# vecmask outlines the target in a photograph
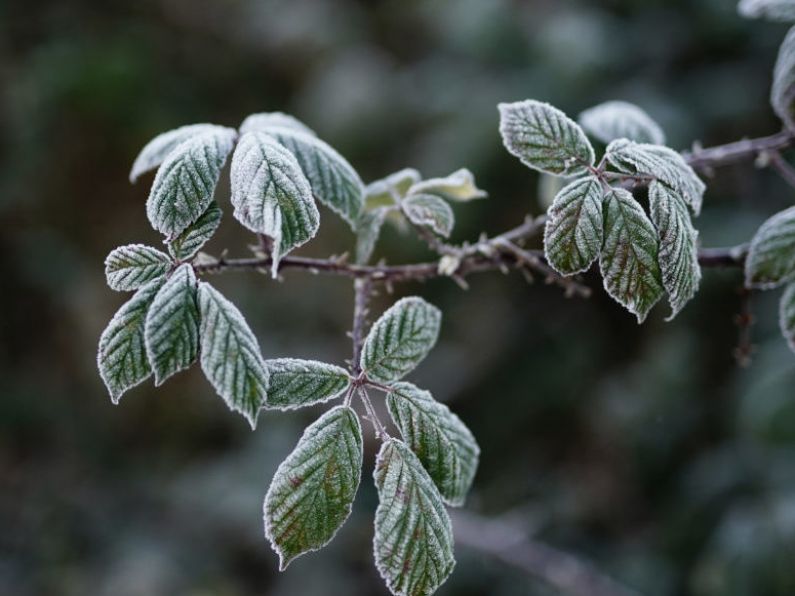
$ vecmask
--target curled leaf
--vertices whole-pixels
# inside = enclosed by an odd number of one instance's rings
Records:
[[[439,196],[447,200],[463,202],[487,197],[488,193],[478,188],[475,183],[474,176],[470,170],[463,168],[441,178],[433,178],[416,182],[409,188],[407,194],[429,194]]]
[[[411,194],[401,202],[401,209],[408,219],[416,225],[428,227],[437,234],[445,238],[449,237],[455,222],[454,214],[449,204],[439,197],[428,194]]]
[[[773,288],[795,279],[795,207],[791,207],[774,215],[762,224],[752,239],[745,263],[745,282],[747,287],[765,289]]]
[[[641,108],[629,102],[615,100],[602,103],[581,113],[578,119],[580,124],[587,133],[606,144],[621,137],[640,143],[646,143],[658,145],[665,145],[665,134],[657,123]]]

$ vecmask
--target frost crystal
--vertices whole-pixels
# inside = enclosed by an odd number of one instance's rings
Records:
[[[185,264],[177,268],[157,293],[147,313],[144,332],[147,356],[151,367],[155,374],[155,384],[159,385],[172,375],[189,367],[197,359],[199,344],[199,315],[196,299],[196,279],[192,266]]]
[[[419,194],[427,194],[436,195],[448,200],[463,202],[487,197],[489,193],[477,188],[472,172],[466,168],[462,168],[443,178],[434,178],[414,183],[408,191],[408,195]]]
[[[569,184],[559,192],[547,213],[548,219],[545,227],[544,238],[545,253],[549,263],[555,270],[564,275],[569,275],[587,270],[598,256],[603,240],[602,202],[603,192],[600,181],[592,177],[585,177]]]
[[[795,1],[791,0],[740,0],[738,7],[738,11],[740,15],[746,18],[766,18],[770,20],[787,22],[795,21]]]
[[[746,286],[750,288],[770,289],[791,281],[795,278],[795,207],[791,207],[776,214],[764,222],[753,237],[745,263],[745,270]]]
[[[455,222],[453,211],[447,202],[436,196],[428,194],[412,194],[404,199],[401,203],[401,208],[408,219],[414,224],[428,227],[437,234],[445,238],[449,237]]]
[[[235,208],[234,215],[245,226],[255,232],[264,234],[274,239],[272,274],[276,276],[279,260],[289,251],[313,238],[319,226],[319,214],[313,198],[310,184],[293,155],[270,136],[261,132],[249,132],[241,137],[232,159],[231,172],[232,202]]]
[[[585,172],[594,162],[593,148],[581,128],[561,111],[548,104],[533,100],[526,100],[520,102],[499,104],[500,118],[500,130],[505,148],[529,167],[547,173],[566,176]]]
[[[151,224],[157,230],[170,237],[176,236],[202,215],[212,201],[214,191],[222,168],[234,144],[236,133],[233,129],[215,127],[196,135],[179,145],[170,153],[158,170],[147,202],[147,214]]]
[[[791,350],[795,351],[795,284],[789,284],[786,288],[780,300],[779,311],[779,321],[781,331]]]
[[[265,131],[274,127],[288,128],[303,133],[314,136],[315,132],[299,120],[292,116],[281,112],[271,112],[267,113],[256,113],[248,116],[239,127],[241,135],[248,132],[261,131]]]
[[[587,133],[606,144],[622,137],[640,143],[647,143],[659,145],[665,145],[665,135],[660,127],[646,112],[636,105],[623,101],[608,101],[582,112],[578,119],[580,124]]]
[[[453,551],[454,540],[450,520],[440,495],[432,480],[417,457],[402,441],[391,439],[383,443],[377,457],[374,477],[379,499],[375,520],[374,551],[377,568],[393,594],[400,596],[427,596],[434,593],[445,581],[455,566]]]
[[[774,70],[770,100],[774,111],[790,129],[795,128],[795,26],[787,34],[780,48]]]
[[[268,372],[262,358],[258,342],[241,313],[233,304],[208,283],[200,282],[198,290],[198,300],[200,316],[201,367],[205,375],[230,408],[244,415],[253,429],[256,425],[258,412],[265,404],[269,380]]]
[[[663,293],[660,270],[658,262],[658,243],[656,231],[641,207],[627,190],[613,188],[605,197],[605,216],[604,243],[600,256],[600,265],[605,289],[609,295],[637,316],[638,322],[641,323],[655,303],[660,299]]]
[[[265,363],[270,375],[270,383],[267,402],[268,407],[286,410],[298,408],[328,401],[340,396],[350,386],[350,378],[346,370],[337,366],[315,361],[284,358],[269,360]]]
[[[130,300],[123,305],[114,316],[100,338],[97,362],[100,374],[111,396],[113,403],[117,403],[124,392],[142,382],[151,375],[151,368],[147,359],[144,341],[144,328],[147,311],[162,283],[162,280],[154,280],[137,291]]]
[[[320,549],[330,541],[349,516],[360,481],[363,451],[362,431],[356,414],[350,407],[338,406],[329,411],[307,428],[294,450],[278,468],[264,501],[265,532],[273,548],[280,555],[280,570],[284,570],[293,559],[308,552]]]
[[[140,175],[154,169],[159,166],[178,145],[202,133],[217,130],[226,130],[222,127],[211,124],[195,124],[181,127],[158,135],[145,146],[137,157],[133,165],[129,176],[130,182],[134,183]]]
[[[222,217],[222,211],[214,200],[204,213],[200,216],[198,220],[186,228],[181,234],[168,244],[169,253],[176,259],[181,261],[185,261],[193,257],[215,233],[220,225]]]
[[[138,289],[150,281],[163,277],[169,269],[171,262],[169,256],[154,248],[140,244],[133,244],[119,247],[110,252],[105,261],[105,271],[107,284],[111,289],[119,291],[129,291]]]
[[[400,300],[387,310],[373,325],[363,345],[361,365],[370,378],[376,381],[387,382],[397,380],[415,368],[425,357],[435,344],[438,336],[442,314],[439,309],[418,297],[408,297]]]
[[[420,389],[409,383],[399,382],[394,384],[387,398],[388,409],[403,438],[420,460],[439,490],[445,502],[453,507],[463,505],[474,478],[478,463],[480,450],[473,435],[463,422],[445,405],[435,401],[429,392]]]

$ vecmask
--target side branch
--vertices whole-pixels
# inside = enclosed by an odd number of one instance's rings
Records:
[[[728,165],[755,158],[761,154],[775,152],[792,146],[795,141],[795,131],[784,130],[778,133],[764,137],[742,140],[708,148],[695,148],[691,151],[682,153],[685,161],[695,169],[706,170],[716,167]]]

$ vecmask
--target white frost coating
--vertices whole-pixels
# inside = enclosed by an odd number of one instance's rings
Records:
[[[214,127],[212,129],[198,134],[178,145],[168,156],[158,170],[153,183],[147,203],[147,215],[151,224],[154,228],[170,238],[178,235],[203,214],[211,202],[220,173],[228,155],[232,150],[237,134],[232,128]]]
[[[379,499],[375,517],[374,552],[377,569],[392,593],[398,596],[430,596],[446,581],[455,566],[453,533],[450,520],[440,495],[433,482],[417,457],[402,441],[391,439],[383,444],[377,456],[374,477]]]
[[[372,380],[383,382],[388,382],[397,380],[415,368],[427,355],[437,341],[441,320],[441,313],[439,309],[418,297],[408,297],[400,300],[386,311],[381,316],[373,325],[363,345],[361,361],[361,367]]]
[[[162,280],[154,280],[140,289],[119,309],[103,332],[100,339],[97,360],[100,375],[109,391],[113,404],[117,404],[123,393],[147,379],[152,373],[146,354],[144,339],[144,328],[147,311],[162,283]]]
[[[391,174],[384,178],[372,182],[365,187],[365,204],[369,207],[375,207],[395,204],[395,198],[402,198],[407,194],[412,185],[418,183],[421,179],[421,174],[415,168],[406,168]]]
[[[281,112],[267,112],[265,113],[257,113],[249,115],[242,123],[239,128],[240,134],[242,135],[248,132],[261,131],[266,131],[271,128],[276,127],[288,128],[310,135],[314,136],[315,132],[299,120],[292,116]]]
[[[269,374],[261,355],[259,344],[239,309],[208,283],[199,282],[198,299],[200,318],[201,367],[206,377],[231,410],[241,413],[249,422],[253,430],[256,426],[257,415],[266,402],[269,379]]]
[[[231,199],[235,209],[234,216],[246,227],[255,232],[264,234],[273,239],[272,274],[276,278],[279,261],[286,253],[310,240],[316,233],[319,226],[319,213],[315,204],[310,184],[292,153],[263,132],[249,132],[242,136],[234,153],[231,166]]]
[[[738,13],[745,18],[764,18],[775,21],[791,22],[795,21],[795,0],[740,0],[738,7]]]
[[[572,182],[559,192],[547,213],[547,220],[544,233],[544,247],[547,260],[554,269],[563,275],[571,275],[587,270],[599,255],[603,239],[602,199],[603,191],[600,181],[593,177],[585,177]]]
[[[380,234],[381,229],[386,218],[392,208],[388,207],[378,207],[364,212],[360,217],[357,224],[356,259],[356,264],[366,264],[370,260]]]
[[[657,229],[660,241],[658,258],[663,285],[668,294],[672,311],[667,320],[671,321],[698,290],[701,277],[701,269],[698,261],[697,246],[698,233],[693,227],[687,205],[683,198],[667,186],[654,180],[649,187],[649,195],[651,218]]]
[[[779,309],[779,323],[782,334],[786,340],[791,350],[795,352],[795,284],[791,284],[786,287],[780,300]]]
[[[748,288],[768,289],[776,287],[795,279],[795,207],[791,207],[774,215],[762,224],[752,239],[745,263],[745,283]]]
[[[304,554],[318,550],[330,542],[349,516],[360,481],[363,453],[362,433],[357,414],[349,407],[337,406],[327,412],[305,430],[295,449],[277,469],[264,501],[263,510],[265,534],[280,559],[279,571],[284,571],[291,561]]]
[[[196,297],[196,279],[192,266],[185,264],[177,268],[162,286],[155,297],[147,313],[144,333],[147,357],[150,365],[155,374],[155,384],[159,386],[168,378],[174,374],[189,367],[198,356],[199,340],[199,315]]]
[[[409,189],[407,194],[429,194],[436,195],[448,200],[464,202],[487,197],[488,192],[477,188],[473,173],[466,168],[462,168],[444,177],[427,179],[423,181],[415,182]]]
[[[412,223],[422,226],[427,226],[437,234],[445,238],[449,237],[454,226],[455,220],[453,212],[449,204],[439,197],[431,194],[412,194],[405,198],[400,205],[403,212]]]
[[[463,506],[477,469],[480,450],[475,438],[467,427],[447,406],[436,401],[428,391],[422,390],[409,383],[399,382],[392,385],[392,390],[387,396],[387,405],[391,416],[405,441],[418,457],[438,488],[444,501],[450,506]]]
[[[621,189],[612,189],[605,197],[604,212],[604,243],[600,256],[600,266],[606,291],[614,299],[637,316],[638,323],[642,323],[649,311],[664,293],[658,261],[658,241],[656,231],[641,207],[627,190]]]
[[[135,183],[139,176],[159,166],[175,148],[183,142],[201,133],[217,129],[223,130],[223,127],[207,123],[182,126],[173,130],[160,134],[151,140],[142,150],[137,157],[132,167],[129,177],[131,183]]]
[[[266,407],[284,410],[289,410],[325,402],[341,396],[350,387],[350,377],[346,370],[338,366],[316,361],[287,358],[266,360],[265,364],[270,376],[270,382]]]
[[[161,277],[165,275],[171,264],[170,257],[157,249],[141,244],[134,244],[118,247],[111,251],[105,260],[105,271],[107,284],[111,289],[119,291],[129,291],[138,289],[148,282]]]
[[[780,47],[774,70],[770,99],[773,110],[780,117],[787,127],[791,129],[795,128],[795,26],[787,34]]]
[[[610,143],[606,150],[606,159],[621,172],[631,174],[637,174],[657,179],[671,187],[681,195],[690,206],[695,215],[699,214],[702,206],[703,196],[706,186],[682,157],[679,153],[667,147],[656,145],[637,143],[624,139],[620,139]]]
[[[664,145],[666,140],[663,130],[644,110],[634,104],[623,101],[614,100],[605,102],[582,112],[579,116],[578,121],[585,131],[598,140],[606,144],[621,137],[637,142]]]
[[[295,156],[310,184],[315,197],[344,219],[353,229],[361,212],[364,201],[364,186],[358,174],[347,160],[332,147],[316,137],[290,128],[280,127],[270,127],[266,131]]]
[[[207,209],[199,218],[199,219],[189,226],[176,238],[172,241],[167,243],[169,252],[175,259],[185,261],[193,257],[215,233],[220,225],[223,212],[214,200]]]
[[[567,176],[586,172],[588,167],[593,165],[595,157],[593,149],[584,132],[579,125],[569,118],[561,111],[549,104],[533,100],[527,100],[513,103],[500,103],[498,107],[500,114],[500,131],[504,145],[511,154],[517,157],[528,167],[551,174]]]

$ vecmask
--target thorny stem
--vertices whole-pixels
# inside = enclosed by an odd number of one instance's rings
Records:
[[[351,336],[353,348],[351,367],[352,372],[355,378],[361,374],[361,367],[360,363],[362,346],[364,341],[364,331],[366,319],[368,312],[368,304],[372,289],[372,279],[364,277],[354,279],[354,312]]]

